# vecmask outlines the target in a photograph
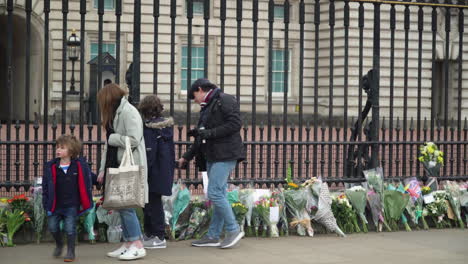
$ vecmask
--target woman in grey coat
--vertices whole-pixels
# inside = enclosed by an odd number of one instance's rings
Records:
[[[145,203],[148,203],[147,167],[147,163],[145,143],[143,137],[143,123],[140,115],[137,109],[129,103],[125,96],[125,92],[117,84],[108,84],[98,92],[98,101],[101,111],[103,127],[106,129],[107,139],[99,171],[98,182],[105,182],[105,171],[109,168],[114,168],[118,167],[122,158],[125,148],[125,138],[129,137],[133,153],[135,164],[144,166],[145,175],[141,181],[145,183]],[[146,253],[142,243],[142,235],[139,221],[134,208],[117,210],[120,214],[123,230],[123,237],[126,242],[119,248],[111,252],[107,253],[107,256],[127,260],[138,259],[144,257]]]

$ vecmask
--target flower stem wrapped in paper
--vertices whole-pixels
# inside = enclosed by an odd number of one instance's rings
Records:
[[[402,213],[401,218],[401,220],[404,225],[406,231],[412,231],[408,223],[408,220],[404,213],[404,211],[408,209],[408,205],[410,204],[411,200],[412,199],[408,199],[408,201],[406,204],[405,209]],[[398,191],[404,194],[408,194],[409,197],[409,195],[401,183],[400,183],[397,189],[397,191]],[[389,185],[390,188],[392,188],[392,185]]]
[[[245,223],[247,227],[246,231],[246,235],[249,236],[253,236],[254,232],[252,228],[252,212],[255,205],[254,189],[250,188],[246,188],[239,191],[239,199],[242,204],[247,208],[247,211],[245,215]],[[244,224],[241,225],[244,226]]]
[[[332,212],[331,205],[332,202],[327,184],[318,179],[309,185],[314,195],[318,198],[318,202],[317,211],[312,219],[325,227],[329,232],[334,232],[340,236],[345,237],[345,235],[341,229],[337,226],[336,220]]]
[[[341,195],[334,197],[332,201],[332,211],[336,219],[338,225],[343,232],[348,233],[356,233],[360,232],[360,229],[357,220],[356,212],[351,205],[345,194],[341,194]]]
[[[106,236],[107,234],[107,239],[109,243],[118,243],[121,241],[122,235],[122,231],[120,213],[119,215],[118,211],[110,210],[109,211],[105,209],[101,206],[99,206],[96,210],[96,215],[99,223],[104,223],[108,226]]]
[[[177,193],[177,197],[174,203],[171,221],[171,236],[174,240],[176,237],[176,232],[178,231],[182,231],[180,226],[177,225],[179,218],[189,205],[190,203],[190,191],[184,186],[180,185],[181,190]]]
[[[96,239],[95,236],[94,227],[96,216],[96,212],[95,205],[94,202],[92,208],[88,211],[84,217],[84,221],[83,226],[85,230],[88,234],[89,243],[94,244]]]
[[[36,243],[38,243],[39,245],[42,235],[42,233],[44,226],[46,216],[45,211],[43,207],[42,200],[42,185],[41,187],[42,177],[40,180],[36,180],[36,184],[33,188],[33,210],[34,222],[33,222],[36,235]]]
[[[384,191],[384,210],[385,216],[392,230],[394,231],[398,230],[398,220],[400,220],[404,211],[409,200],[409,195],[401,192],[397,190],[394,186],[390,186],[387,190]]]
[[[289,234],[288,222],[287,218],[285,201],[284,192],[280,190],[277,190],[273,192],[271,197],[277,201],[279,209],[280,232],[280,236],[286,235],[287,237]]]
[[[381,232],[384,225],[388,232],[392,231],[390,227],[384,217],[383,212],[383,204],[382,204],[380,196],[372,189],[368,191],[367,196],[368,203],[371,211],[373,221],[378,232]]]
[[[305,236],[307,232],[308,236],[313,236],[313,230],[311,224],[311,220],[309,214],[306,209],[307,201],[307,197],[306,190],[302,189],[289,189],[284,191],[285,202],[287,209],[293,218],[291,222],[289,223],[292,228],[297,228],[298,235]]]
[[[362,227],[364,232],[368,232],[368,222],[365,215],[365,210],[367,203],[367,191],[361,186],[355,186],[345,191],[346,196],[350,202],[351,204],[358,214],[360,218],[362,223]]]
[[[460,228],[464,228],[464,224],[461,215],[461,199],[462,195],[459,184],[458,183],[451,181],[447,181],[444,185],[444,189],[445,189],[448,195],[448,199],[453,210],[457,220]]]

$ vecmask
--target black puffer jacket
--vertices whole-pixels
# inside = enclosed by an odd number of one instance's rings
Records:
[[[208,162],[228,161],[233,160],[241,161],[245,159],[245,151],[240,134],[241,126],[240,112],[239,105],[235,97],[217,90],[203,110],[202,117],[199,122],[198,127],[203,127],[210,131],[210,136],[201,145],[195,144],[182,156],[187,160],[191,160],[200,151]]]

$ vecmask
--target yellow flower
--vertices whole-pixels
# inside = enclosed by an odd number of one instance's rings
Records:
[[[437,162],[439,163],[443,163],[444,160],[442,156],[440,156],[437,158]]]
[[[1,197],[0,202],[5,203],[9,202],[8,201],[8,199],[6,198],[2,198]]]
[[[424,160],[424,156],[421,156],[417,159],[421,162],[425,161]]]
[[[300,187],[296,184],[294,183],[289,182],[291,183],[288,183],[288,186],[295,188],[296,188]]]
[[[435,152],[435,148],[431,146],[430,147],[429,146],[427,150],[429,154],[433,154]]]

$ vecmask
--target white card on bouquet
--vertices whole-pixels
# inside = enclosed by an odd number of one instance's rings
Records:
[[[279,207],[277,206],[275,207],[270,207],[270,222],[274,223],[278,223],[279,221]]]
[[[424,202],[425,204],[429,204],[434,202],[435,201],[434,197],[432,193],[428,194],[423,196]]]

